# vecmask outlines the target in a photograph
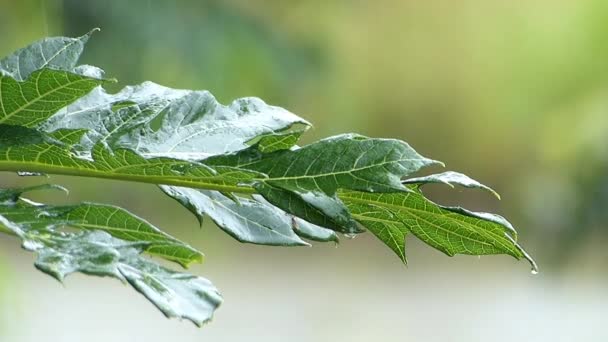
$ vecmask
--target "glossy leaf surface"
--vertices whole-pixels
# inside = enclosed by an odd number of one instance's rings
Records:
[[[167,316],[188,319],[200,326],[211,318],[214,310],[218,307],[222,300],[218,292],[208,280],[188,274],[173,271],[141,256],[142,251],[185,265],[201,260],[202,254],[191,247],[164,233],[145,221],[120,208],[90,203],[68,206],[52,206],[35,203],[20,197],[24,192],[54,187],[44,185],[25,189],[0,189],[0,225],[3,230],[21,238],[25,249],[37,253],[35,267],[61,281],[71,273],[78,272],[98,276],[111,276],[130,283],[134,288],[145,296]],[[70,232],[63,229],[69,227],[83,230],[78,232]]]

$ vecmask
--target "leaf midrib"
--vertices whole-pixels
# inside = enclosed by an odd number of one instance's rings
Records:
[[[366,204],[373,203],[391,208],[398,211],[403,211],[410,212],[409,214],[428,223],[428,224],[441,230],[458,236],[464,239],[480,243],[481,244],[491,246],[497,248],[494,244],[482,241],[468,237],[442,227],[430,221],[419,215],[414,214],[413,212],[418,212],[428,214],[436,215],[438,214],[410,207],[400,207],[396,205],[372,200],[366,200],[345,196],[338,196],[344,200],[347,199],[357,203],[361,203]],[[481,230],[487,233],[504,248],[509,251],[520,251],[516,248],[510,248],[503,243],[499,242],[502,236],[486,230]],[[462,228],[470,231],[471,229],[464,226],[465,222],[460,221],[455,218],[451,217],[452,220]],[[474,232],[483,236],[482,232],[475,231]]]
[[[77,167],[66,167],[62,165],[53,165],[44,163],[30,162],[32,161],[23,162],[8,160],[0,160],[0,171],[12,171],[16,172],[26,170],[29,172],[34,172],[48,174],[57,174],[74,176],[98,178],[118,180],[138,182],[152,184],[158,184],[179,186],[226,192],[233,192],[247,194],[252,194],[256,191],[250,186],[227,185],[218,183],[209,183],[203,182],[195,177],[180,179],[173,176],[161,177],[163,176],[155,176],[124,174],[118,174],[94,169]]]

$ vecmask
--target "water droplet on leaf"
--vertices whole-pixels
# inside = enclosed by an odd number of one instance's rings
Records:
[[[17,172],[18,176],[44,176],[44,174],[43,173],[33,172],[19,171]]]

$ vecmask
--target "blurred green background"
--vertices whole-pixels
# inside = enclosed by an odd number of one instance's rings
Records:
[[[403,139],[422,153],[494,187],[503,197],[501,203],[481,193],[433,187],[430,195],[439,202],[504,214],[519,229],[521,240],[541,266],[541,274],[532,276],[524,262],[518,263],[505,256],[448,258],[413,240],[408,245],[410,264],[405,270],[391,252],[369,236],[343,241],[339,248],[322,244],[309,248],[274,248],[239,244],[208,223],[200,230],[194,218],[152,186],[61,177],[23,179],[7,173],[1,175],[0,186],[51,181],[70,187],[70,197],[38,198],[67,202],[94,200],[122,205],[206,252],[207,262],[192,270],[213,280],[227,299],[213,323],[200,330],[184,323],[165,320],[153,307],[117,281],[72,276],[63,287],[32,268],[32,257],[9,238],[0,238],[0,341],[142,341],[363,341],[392,339],[422,341],[607,341],[608,333],[602,325],[608,317],[607,262],[608,224],[608,2],[601,0],[462,1],[348,0],[262,0],[120,1],[68,0],[60,1],[0,0],[0,52],[3,56],[41,37],[52,35],[80,36],[94,27],[102,28],[89,43],[81,62],[101,67],[122,86],[149,80],[172,87],[209,90],[225,103],[242,96],[257,96],[311,120],[316,127],[304,137],[308,141],[344,132]]]

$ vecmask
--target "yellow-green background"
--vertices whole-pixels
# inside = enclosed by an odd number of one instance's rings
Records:
[[[404,139],[422,153],[489,184],[503,195],[501,203],[481,193],[433,187],[431,193],[437,201],[502,213],[519,229],[522,242],[541,265],[541,274],[532,277],[526,264],[504,256],[448,258],[413,240],[408,245],[410,265],[405,269],[391,252],[369,236],[343,241],[339,248],[322,244],[309,248],[274,248],[239,244],[210,224],[199,229],[193,216],[152,186],[62,177],[22,179],[7,173],[0,174],[0,186],[51,181],[70,187],[70,196],[38,197],[59,202],[100,201],[122,205],[206,252],[207,262],[192,271],[212,279],[227,299],[212,324],[200,330],[186,323],[165,320],[150,304],[117,281],[73,276],[62,286],[32,268],[32,256],[20,250],[15,239],[0,237],[0,341],[8,341],[246,341],[508,341],[607,341],[605,322],[608,317],[607,265],[608,215],[608,2],[602,0],[456,1],[375,0],[270,0],[114,1],[74,0],[54,1],[0,0],[0,56],[47,35],[80,35],[97,26],[103,30],[91,39],[82,61],[103,68],[124,85],[150,80],[173,87],[209,90],[225,103],[242,96],[257,96],[307,118],[316,125],[305,141],[345,132]]]

